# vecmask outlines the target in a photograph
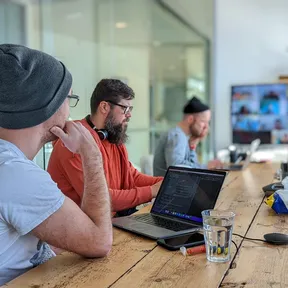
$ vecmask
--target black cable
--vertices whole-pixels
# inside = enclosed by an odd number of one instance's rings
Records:
[[[266,242],[266,241],[262,239],[252,238],[246,237],[236,233],[231,234],[234,236],[237,236],[243,239],[243,241],[248,240],[253,241],[257,241]],[[241,246],[238,246],[234,240],[231,240],[231,242],[235,245],[236,249],[235,257],[237,254],[238,256],[238,254],[240,247]],[[230,264],[230,270],[233,266],[234,262],[236,258],[233,258]]]
[[[235,257],[236,257],[237,254],[238,256],[238,253],[240,246],[238,248],[238,246],[234,240],[231,240],[231,242],[235,245],[236,249],[236,250]],[[229,268],[230,270],[233,266],[234,262],[236,258],[235,258],[233,258],[229,266]]]
[[[231,241],[235,246],[237,251],[235,252],[237,253],[239,248],[234,240],[231,240]]]
[[[264,239],[255,238],[251,238],[244,236],[241,235],[236,233],[234,233],[231,235],[237,236],[245,240],[255,241],[266,242]]]
[[[236,253],[235,254],[237,255],[239,248],[235,241],[233,240],[230,241],[235,245],[236,249]],[[233,261],[232,260],[232,262],[233,262]],[[231,264],[232,264],[232,263],[231,262]]]

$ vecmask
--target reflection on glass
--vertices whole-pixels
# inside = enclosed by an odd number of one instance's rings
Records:
[[[189,27],[182,23],[181,18],[177,18],[157,1],[151,0],[104,0],[76,0],[70,1],[47,0],[43,1],[22,1],[27,14],[26,24],[21,26],[25,31],[18,29],[17,35],[21,34],[28,46],[50,53],[65,64],[73,76],[73,89],[81,96],[81,100],[70,112],[73,119],[81,119],[90,113],[90,97],[97,83],[103,78],[117,78],[125,82],[132,87],[136,95],[133,105],[133,116],[129,124],[131,143],[127,145],[130,158],[134,164],[139,164],[141,156],[153,153],[159,137],[162,133],[177,123],[182,118],[182,109],[186,101],[195,94],[205,102],[209,103],[207,84],[207,40],[199,36]],[[0,35],[3,28],[7,32],[10,26],[4,23],[0,16]],[[133,138],[141,135],[141,143]],[[20,15],[12,19],[21,19]],[[20,38],[15,42],[24,42]],[[50,148],[45,150],[45,156],[48,152]]]

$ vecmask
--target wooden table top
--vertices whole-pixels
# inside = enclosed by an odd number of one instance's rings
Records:
[[[233,266],[229,263],[211,263],[206,260],[205,254],[184,257],[179,251],[172,252],[157,246],[156,242],[115,228],[113,247],[108,257],[101,259],[85,259],[75,254],[66,252],[37,267],[8,283],[5,287],[56,288],[76,287],[80,288],[99,287],[186,287],[243,287],[247,288],[262,287],[288,287],[288,251],[285,246],[273,246],[259,242],[243,241],[240,237],[233,236],[233,240],[237,243],[240,248],[237,254],[234,246],[232,244]],[[263,202],[264,194],[260,188],[272,182],[274,172],[279,165],[268,164],[251,164],[244,171],[230,172],[227,177],[215,208],[231,210],[236,213],[234,232],[248,237],[263,238],[263,234],[274,232],[281,232],[288,233],[287,217],[277,215]],[[140,212],[146,212],[150,207],[146,207]]]

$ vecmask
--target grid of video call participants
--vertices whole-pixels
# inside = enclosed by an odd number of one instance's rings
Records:
[[[262,84],[260,85],[250,85],[232,86],[231,91],[232,95],[231,108],[231,116],[233,131],[233,143],[248,144],[256,138],[261,138],[261,143],[272,144],[288,144],[288,113],[287,84]]]

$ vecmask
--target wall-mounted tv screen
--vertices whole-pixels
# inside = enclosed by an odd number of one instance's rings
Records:
[[[288,144],[288,103],[287,92],[288,84],[277,83],[275,84],[241,85],[233,86],[231,88],[231,117],[232,125],[233,143],[242,144],[250,144],[255,138],[260,138],[262,144]]]

